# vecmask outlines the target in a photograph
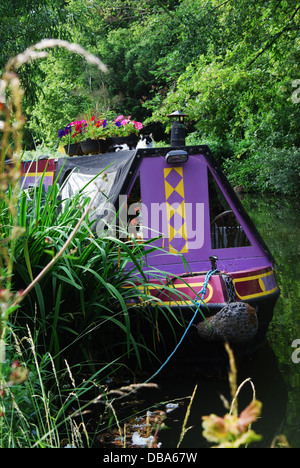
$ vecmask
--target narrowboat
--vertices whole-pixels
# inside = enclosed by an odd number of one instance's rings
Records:
[[[229,341],[237,360],[252,354],[264,343],[266,335],[280,291],[275,278],[275,262],[268,248],[245,210],[239,197],[234,190],[207,145],[185,146],[183,115],[178,112],[171,115],[175,120],[172,126],[170,147],[137,149],[83,156],[44,160],[34,163],[23,163],[24,185],[36,184],[36,178],[42,175],[45,188],[57,180],[60,186],[63,198],[71,197],[92,178],[97,195],[91,215],[95,218],[95,230],[100,233],[110,216],[118,215],[118,223],[127,227],[131,235],[143,241],[153,241],[148,245],[157,247],[147,255],[147,272],[162,271],[168,274],[150,279],[150,291],[158,302],[181,316],[185,325],[179,326],[176,348],[173,340],[166,355],[173,355],[172,359],[198,363],[216,363],[225,359],[224,341]]]

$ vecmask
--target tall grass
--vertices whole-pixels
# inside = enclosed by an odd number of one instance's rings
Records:
[[[91,200],[80,192],[73,199],[65,201],[61,200],[59,187],[55,184],[48,189],[47,193],[43,192],[41,179],[39,186],[33,188],[31,194],[20,191],[18,212],[19,224],[24,233],[16,239],[8,255],[13,257],[13,289],[23,295],[22,308],[14,317],[14,324],[22,328],[27,323],[38,337],[38,345],[53,355],[57,367],[62,357],[73,360],[85,358],[91,361],[99,359],[106,361],[116,359],[120,354],[130,356],[133,352],[138,363],[141,367],[140,349],[146,349],[143,334],[137,333],[145,320],[154,330],[157,326],[158,313],[167,320],[171,328],[173,320],[178,321],[171,310],[160,307],[159,303],[153,306],[154,299],[148,292],[149,278],[164,274],[158,271],[145,274],[144,268],[147,261],[147,256],[153,249],[133,241],[124,242],[110,235],[96,236],[87,214],[82,220],[82,214]],[[9,211],[6,206],[1,215],[3,221],[0,232],[3,237],[9,237],[11,229]],[[70,237],[80,219],[81,223],[71,240]],[[129,300],[134,304],[144,304],[142,309],[129,304]],[[66,244],[68,242],[63,255],[57,257]],[[48,268],[37,282],[32,282]],[[49,268],[48,263],[56,259]]]
[[[90,448],[94,446],[96,436],[100,428],[107,427],[112,414],[114,415],[112,403],[119,398],[123,398],[141,387],[150,385],[136,384],[109,391],[104,382],[105,366],[100,367],[96,372],[84,380],[79,378],[76,366],[70,367],[66,360],[62,369],[58,373],[51,354],[39,355],[34,337],[28,328],[27,336],[21,340],[12,331],[10,335],[12,339],[8,347],[8,354],[15,357],[13,364],[13,369],[7,369],[9,378],[5,390],[0,393],[0,448],[58,448],[63,447]],[[26,378],[21,379],[23,369],[27,369]]]
[[[12,260],[11,292],[19,291],[17,296],[23,299],[18,309],[7,318],[6,349],[2,375],[7,376],[0,403],[3,413],[0,423],[2,446],[29,446],[52,447],[59,446],[64,439],[76,446],[89,445],[93,436],[85,427],[84,417],[80,422],[81,431],[78,431],[76,418],[81,417],[94,399],[99,399],[99,392],[105,394],[103,416],[104,420],[110,407],[104,382],[112,374],[126,367],[131,358],[142,368],[144,352],[150,357],[155,355],[148,345],[141,330],[148,328],[153,329],[153,340],[163,339],[158,329],[162,317],[172,328],[179,320],[172,311],[153,303],[156,299],[148,293],[149,279],[163,276],[164,272],[157,270],[145,273],[144,268],[147,261],[147,254],[154,249],[131,240],[126,243],[107,234],[97,238],[85,210],[91,201],[81,192],[71,200],[63,201],[60,196],[60,188],[54,183],[45,194],[40,183],[28,193],[19,188],[17,218],[22,233],[6,245],[7,257]],[[2,205],[0,235],[2,239],[12,239],[11,212],[7,203]],[[20,378],[12,381],[10,363],[16,362]],[[75,406],[76,417],[71,418],[69,412]],[[7,197],[12,200],[14,196],[12,190]],[[14,294],[14,303],[18,305],[18,300]],[[133,301],[133,305],[128,304],[129,299]]]

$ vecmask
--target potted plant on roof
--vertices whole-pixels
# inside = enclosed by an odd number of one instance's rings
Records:
[[[126,143],[129,148],[135,147],[138,141],[138,131],[143,128],[143,123],[131,120],[131,116],[127,117],[120,115],[114,119],[110,115],[106,117],[89,116],[82,120],[69,123],[64,129],[60,130],[58,135],[61,140],[68,142],[65,146],[66,153],[70,155],[79,154],[98,154],[105,153],[109,147]],[[75,143],[80,144],[80,150],[70,144]]]
[[[105,153],[108,148],[107,138],[109,133],[108,123],[105,118],[98,118],[95,116],[86,119],[86,124],[83,134],[84,138],[81,142],[81,148],[84,154],[98,154]]]
[[[118,145],[127,144],[129,148],[135,147],[138,141],[138,131],[144,127],[141,122],[131,120],[131,116],[127,117],[120,115],[114,119],[113,119],[110,114],[106,117],[99,117],[93,116],[87,119],[86,120],[86,125],[84,129],[84,136],[87,138],[81,142],[81,147],[84,154],[93,154],[104,153],[111,147]]]
[[[83,134],[86,123],[84,119],[79,121],[74,121],[70,123],[63,129],[59,130],[58,135],[60,142],[64,144],[64,148],[66,153],[70,156],[77,155],[83,155],[81,147],[81,142],[84,137]]]
[[[131,120],[131,116],[125,117],[123,115],[119,115],[116,119],[112,121],[110,127],[109,132],[109,136],[108,140],[109,146],[121,145],[125,143],[130,147],[128,148],[135,147],[138,141],[138,132],[143,128],[143,124],[137,121]]]

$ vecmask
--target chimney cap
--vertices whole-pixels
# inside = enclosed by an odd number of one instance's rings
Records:
[[[177,110],[172,113],[167,116],[170,117],[180,117],[178,118],[182,117],[182,118],[187,116],[187,114],[185,114]]]

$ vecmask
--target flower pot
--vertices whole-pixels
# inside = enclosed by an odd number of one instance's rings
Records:
[[[78,155],[83,155],[82,149],[81,148],[81,144],[79,143],[71,143],[73,144],[68,144],[64,146],[65,151],[69,156]]]
[[[99,154],[104,153],[108,150],[108,145],[106,141],[104,140],[95,140],[88,138],[88,139],[81,142],[81,147],[83,154]]]
[[[107,138],[108,147],[111,148],[115,146],[126,144],[129,148],[130,149],[135,149],[139,139],[137,135],[135,134],[130,134],[132,135],[117,137],[113,137]]]

